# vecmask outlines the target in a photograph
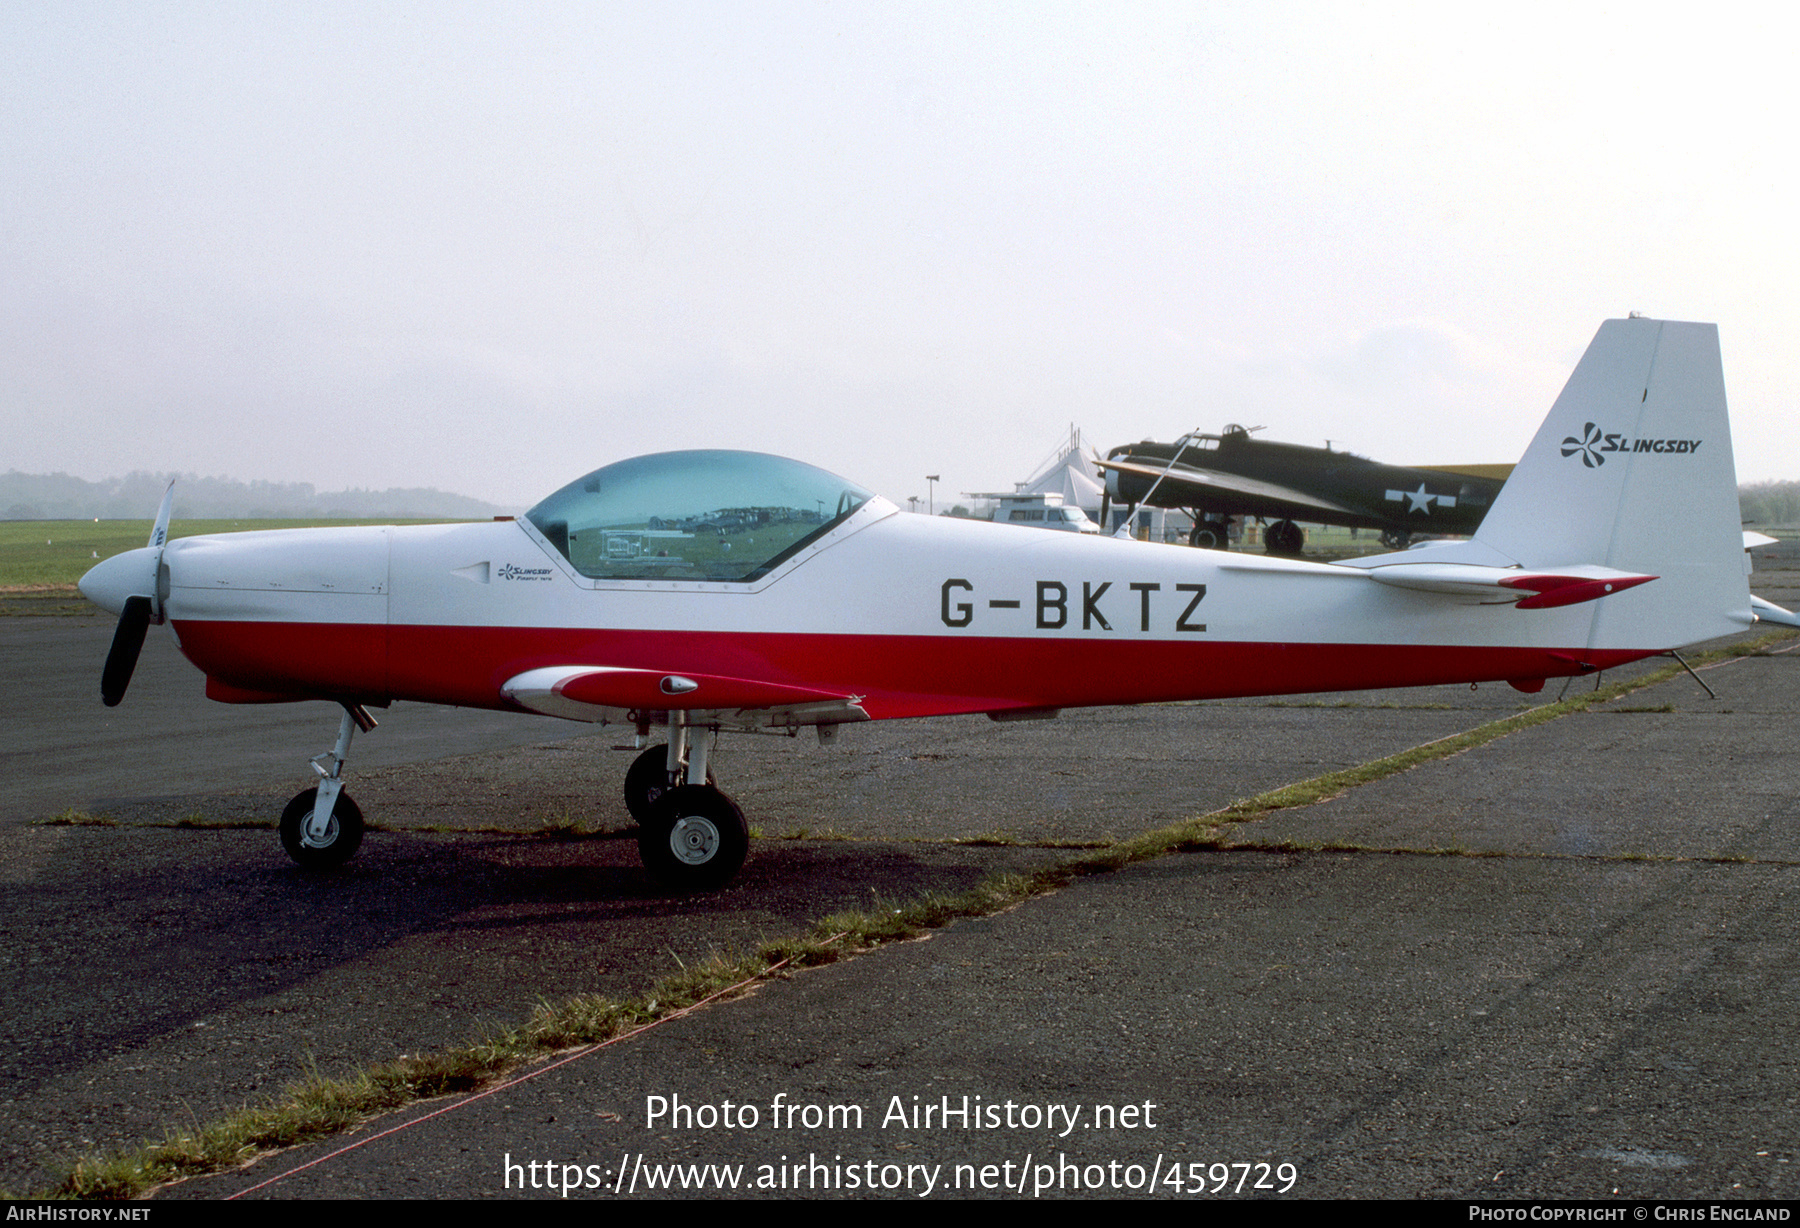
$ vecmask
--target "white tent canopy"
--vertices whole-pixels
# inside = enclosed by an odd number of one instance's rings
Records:
[[[1071,425],[1066,442],[1062,443],[1027,481],[1015,485],[1018,494],[1060,494],[1065,506],[1079,507],[1096,514],[1103,495],[1103,479],[1087,454],[1079,429]]]

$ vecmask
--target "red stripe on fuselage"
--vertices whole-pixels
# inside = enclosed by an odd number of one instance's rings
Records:
[[[1584,673],[1583,664],[1605,669],[1661,651],[1449,646],[1096,640],[1037,637],[895,636],[177,621],[183,653],[208,675],[245,690],[372,701],[402,700],[516,711],[500,694],[501,684],[527,670],[549,666],[594,665],[705,673],[865,696],[864,708],[875,720],[1018,708],[1091,706],[1553,677]]]

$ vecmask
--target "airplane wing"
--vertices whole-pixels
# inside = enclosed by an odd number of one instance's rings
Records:
[[[503,695],[525,709],[561,718],[600,723],[629,720],[628,714],[676,711],[705,712],[722,724],[754,729],[833,724],[870,719],[861,706],[862,697],[812,688],[708,674],[592,665],[539,667],[516,676],[501,686]]]
[[[1093,463],[1100,468],[1127,473],[1153,481],[1161,479],[1160,495],[1165,491],[1177,492],[1180,498],[1172,502],[1176,506],[1203,505],[1211,498],[1226,496],[1265,501],[1274,506],[1250,514],[1296,515],[1304,518],[1304,511],[1326,511],[1337,515],[1360,516],[1367,514],[1358,509],[1300,490],[1233,474],[1181,465],[1171,467],[1127,461],[1103,460],[1096,458]]]
[[[1457,476],[1472,477],[1499,482],[1504,482],[1516,467],[1513,463],[1443,465],[1410,465],[1409,468],[1431,472],[1440,472]]]

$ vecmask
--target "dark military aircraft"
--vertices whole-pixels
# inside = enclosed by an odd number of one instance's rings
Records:
[[[1295,521],[1374,529],[1389,548],[1401,549],[1417,536],[1472,535],[1496,497],[1511,466],[1409,468],[1382,464],[1348,452],[1254,439],[1250,428],[1230,424],[1218,435],[1193,432],[1171,443],[1142,442],[1115,448],[1094,463],[1106,473],[1105,503],[1184,509],[1195,518],[1189,544],[1223,549],[1231,516],[1266,519],[1265,543],[1270,554],[1298,555],[1305,537]],[[1102,506],[1102,524],[1106,525],[1108,506]]]

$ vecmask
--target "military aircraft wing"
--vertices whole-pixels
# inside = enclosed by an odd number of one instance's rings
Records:
[[[1250,514],[1304,516],[1304,511],[1323,511],[1339,515],[1362,516],[1361,510],[1294,488],[1226,472],[1202,469],[1186,465],[1165,466],[1095,458],[1093,463],[1099,468],[1118,471],[1161,482],[1162,493],[1173,489],[1192,494],[1191,505],[1204,505],[1209,496],[1225,494],[1269,502],[1270,506]],[[1158,503],[1182,505],[1183,500],[1159,498]]]

